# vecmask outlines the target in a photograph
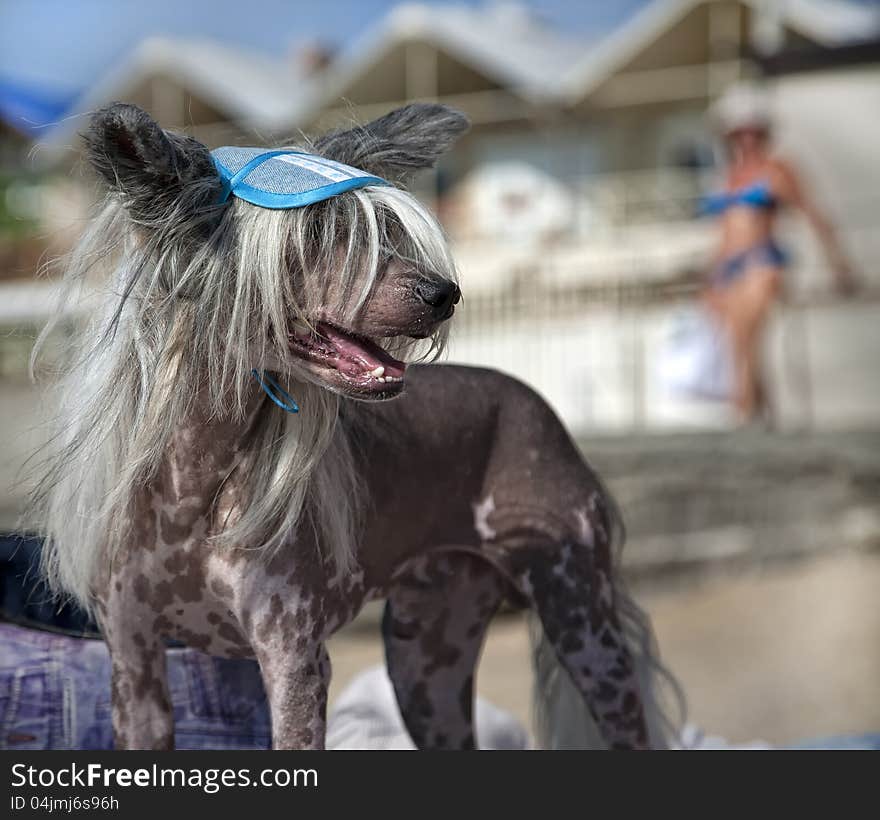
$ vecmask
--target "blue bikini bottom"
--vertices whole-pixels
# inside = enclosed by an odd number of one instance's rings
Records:
[[[743,276],[750,269],[760,267],[773,267],[778,268],[785,267],[789,260],[788,254],[772,240],[768,240],[722,260],[717,267],[713,279],[715,283],[724,286],[729,285]]]

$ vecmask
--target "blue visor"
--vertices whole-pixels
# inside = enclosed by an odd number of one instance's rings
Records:
[[[221,147],[210,152],[224,185],[220,202],[225,202],[231,194],[257,206],[274,209],[288,209],[301,207],[330,198],[346,191],[367,186],[390,186],[389,182],[359,169],[312,154],[289,150],[272,150],[248,147]]]

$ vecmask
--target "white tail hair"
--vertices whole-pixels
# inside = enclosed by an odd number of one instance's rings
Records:
[[[654,749],[681,748],[681,734],[686,718],[686,703],[682,689],[675,678],[662,663],[649,616],[638,606],[621,577],[620,556],[625,534],[620,514],[610,495],[605,492],[612,521],[611,537],[614,563],[612,579],[616,609],[626,646],[631,656],[642,702],[650,746]],[[584,697],[560,662],[554,648],[547,639],[536,615],[529,615],[529,634],[534,675],[532,705],[536,748],[548,750],[607,749],[596,722],[591,715]]]

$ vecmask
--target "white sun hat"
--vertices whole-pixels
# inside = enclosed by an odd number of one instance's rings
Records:
[[[753,85],[739,85],[728,88],[710,108],[710,117],[717,130],[723,134],[727,134],[735,130],[745,128],[759,128],[765,130],[769,129],[772,123],[771,105],[767,92]]]

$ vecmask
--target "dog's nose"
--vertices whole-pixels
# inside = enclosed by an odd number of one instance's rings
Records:
[[[422,301],[431,307],[434,318],[439,319],[445,319],[450,317],[454,311],[454,305],[458,303],[461,295],[458,286],[448,280],[421,280],[415,287],[416,294]]]

